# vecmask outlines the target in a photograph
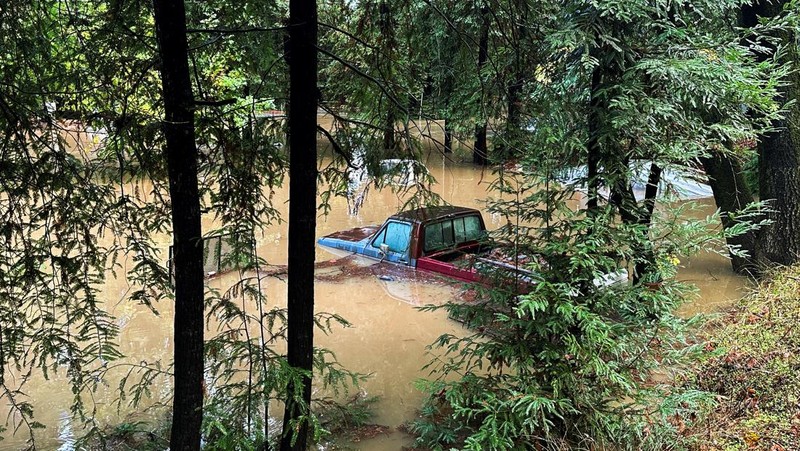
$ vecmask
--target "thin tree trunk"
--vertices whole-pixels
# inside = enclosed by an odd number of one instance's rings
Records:
[[[447,74],[443,79],[440,93],[444,98],[444,114],[441,116],[444,121],[444,138],[443,149],[444,153],[448,154],[453,152],[452,145],[453,138],[452,121],[451,117],[452,113],[451,108],[451,103],[454,91],[455,80],[454,79],[455,75],[449,70]],[[447,39],[449,45],[448,52],[454,54],[457,50],[457,46],[452,43],[454,37],[448,34]]]
[[[638,223],[645,227],[643,232],[645,244],[642,254],[642,258],[634,267],[633,283],[636,284],[640,282],[643,275],[655,265],[655,258],[652,246],[649,237],[649,229],[652,223],[652,217],[654,210],[663,171],[661,167],[654,163],[651,163],[645,192],[645,196],[642,206],[636,206],[639,213]],[[637,202],[631,191],[630,195],[634,204]]]
[[[288,389],[281,444],[281,451],[306,451],[309,423],[299,419],[309,413],[311,398],[311,376],[313,360],[314,298],[314,276],[317,162],[316,139],[317,117],[317,9],[316,0],[290,0],[289,55],[290,83],[289,114],[290,189],[288,247],[288,334],[288,362],[290,366],[308,372],[308,376],[302,377],[301,400],[295,399],[296,385],[291,383]]]
[[[657,270],[654,252],[649,236],[649,231],[652,221],[652,214],[654,210],[662,173],[662,169],[653,162],[650,166],[644,199],[640,205],[637,201],[626,173],[629,167],[629,162],[627,158],[617,164],[621,165],[615,171],[619,173],[610,194],[610,203],[616,207],[620,215],[621,220],[626,224],[638,224],[643,226],[642,231],[641,242],[632,245],[633,254],[636,258],[632,280],[634,285],[639,284],[645,275],[652,274]],[[612,162],[603,162],[607,165]]]
[[[649,226],[652,221],[652,217],[655,207],[655,202],[658,192],[662,174],[662,168],[655,163],[651,163],[648,179],[645,191],[644,206],[644,214],[640,219],[640,224]]]
[[[507,133],[513,137],[517,135],[521,127],[521,107],[522,80],[519,77],[519,75],[515,70],[514,79],[507,87],[507,116],[506,129]]]
[[[496,145],[496,158],[502,162],[513,160],[519,153],[518,149],[521,144],[521,127],[520,123],[521,111],[520,107],[521,102],[522,85],[515,72],[514,79],[507,87],[507,114],[505,128],[505,138],[501,145]]]
[[[188,451],[200,449],[203,398],[202,389],[204,361],[203,343],[203,250],[197,168],[197,151],[195,140],[192,87],[190,83],[186,29],[185,8],[182,0],[154,0],[154,18],[160,53],[165,120],[163,126],[165,136],[170,196],[172,207],[173,249],[173,262],[175,286],[174,345],[174,386],[173,413],[170,446],[172,450]]]
[[[476,125],[475,143],[473,149],[473,164],[485,166],[489,163],[487,144],[487,123]]]
[[[701,161],[714,195],[716,205],[720,209],[722,224],[725,229],[733,228],[737,221],[730,215],[740,210],[754,201],[751,191],[744,178],[743,171],[739,162],[719,152],[715,152],[709,157],[702,157]],[[726,239],[729,246],[736,246],[747,252],[748,257],[742,257],[731,254],[732,269],[739,274],[752,273],[755,268],[755,262],[756,230],[747,233]]]
[[[592,73],[589,110],[587,119],[588,125],[587,162],[587,208],[589,212],[596,211],[598,207],[599,189],[598,171],[601,158],[601,151],[599,141],[599,135],[601,116],[600,110],[602,107],[599,92],[602,76],[601,66],[597,66]]]
[[[449,125],[450,120],[445,120],[444,129],[444,153],[452,153],[452,131]]]
[[[482,72],[488,60],[489,22],[489,12],[488,7],[484,5],[480,10],[481,18],[481,28],[479,40],[479,46],[477,70],[478,70],[478,76],[482,81]],[[489,161],[488,155],[487,136],[487,124],[485,120],[477,125],[476,123],[475,142],[473,149],[473,163],[480,165],[487,165]]]
[[[514,0],[512,10],[517,19],[517,23],[512,34],[516,42],[513,63],[511,67],[511,79],[506,88],[507,100],[506,137],[506,142],[503,147],[503,154],[501,158],[505,161],[512,160],[520,155],[520,149],[524,144],[522,117],[523,96],[525,76],[528,69],[525,62],[526,56],[520,46],[529,40],[529,31],[527,25],[527,13],[526,2],[519,0]]]
[[[395,132],[396,118],[394,108],[394,106],[390,103],[389,109],[386,116],[386,122],[384,130],[384,148],[386,153],[385,155],[390,158],[395,158],[396,142]]]
[[[383,56],[381,63],[383,76],[389,81],[393,80],[393,76],[395,65],[394,53],[397,46],[395,31],[395,26],[392,22],[392,13],[390,5],[386,0],[382,0],[379,6],[379,26],[381,33],[381,39],[383,43]],[[396,134],[397,110],[397,106],[391,98],[387,98],[387,105],[386,120],[383,137],[385,154],[389,158],[395,158],[397,153],[397,139]]]

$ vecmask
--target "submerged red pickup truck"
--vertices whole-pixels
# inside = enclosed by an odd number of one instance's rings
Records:
[[[501,271],[501,277],[521,280],[525,285],[536,284],[537,275],[524,267],[529,256],[506,256],[487,241],[485,224],[479,211],[471,208],[452,206],[436,206],[405,211],[389,217],[382,226],[369,226],[337,232],[318,239],[320,245],[441,274],[467,282],[487,282],[485,269],[496,273]],[[609,286],[628,282],[628,272],[624,268],[595,279],[595,286]]]
[[[486,243],[486,228],[480,212],[474,209],[454,206],[436,206],[405,211],[389,217],[382,226],[371,226],[345,230],[318,239],[320,245],[442,274],[454,278],[471,282],[479,282],[483,278],[477,269],[488,264],[494,269],[503,268],[530,279],[531,273],[489,256],[492,250]]]

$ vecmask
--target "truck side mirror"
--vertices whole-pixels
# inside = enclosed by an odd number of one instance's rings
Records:
[[[383,243],[379,245],[380,252],[384,255],[384,256],[388,254],[389,250],[389,248],[388,244],[384,243]]]

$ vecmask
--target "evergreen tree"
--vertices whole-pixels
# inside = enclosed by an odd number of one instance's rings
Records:
[[[519,165],[498,169],[496,187],[502,194],[489,210],[508,219],[507,224],[495,233],[494,240],[510,260],[528,273],[511,284],[499,273],[501,284],[492,290],[479,289],[476,303],[447,305],[449,313],[472,330],[464,338],[445,334],[438,342],[450,356],[430,365],[436,377],[427,387],[432,396],[424,412],[426,420],[415,424],[423,444],[435,447],[460,446],[469,449],[595,449],[599,448],[658,449],[681,440],[675,418],[689,424],[705,395],[658,385],[651,377],[656,367],[677,377],[687,356],[698,350],[687,341],[686,322],[673,314],[688,288],[673,280],[676,259],[713,246],[723,235],[708,236],[709,222],[682,218],[683,208],[659,209],[655,202],[669,202],[669,193],[658,190],[664,169],[689,174],[708,149],[724,150],[724,143],[753,139],[775,113],[771,99],[777,75],[767,66],[759,65],[737,38],[719,25],[740,6],[738,2],[669,3],[576,1],[563,3],[538,26],[545,60],[529,71],[538,72],[541,82],[532,86],[524,104],[536,125],[521,142]],[[607,286],[623,267],[633,273],[628,283]],[[633,181],[646,184],[645,199],[634,198]],[[571,202],[583,190],[588,206],[575,209]],[[707,119],[713,112],[720,120],[710,125]],[[728,234],[746,231],[750,226],[740,226]],[[762,115],[749,116],[743,106]],[[581,164],[588,169],[582,174],[575,170]]]
[[[308,380],[308,371],[292,369],[270,344],[282,339],[286,310],[270,304],[262,292],[263,276],[247,277],[247,271],[257,271],[266,263],[255,255],[252,242],[259,229],[279,218],[271,198],[287,169],[281,122],[263,117],[285,99],[282,24],[286,6],[279,2],[240,3],[221,0],[213,3],[187,4],[185,32],[156,19],[160,31],[177,34],[159,48],[149,2],[12,2],[0,9],[4,53],[0,56],[2,149],[3,260],[0,275],[4,306],[0,321],[0,360],[3,368],[18,367],[24,375],[65,371],[76,394],[72,410],[90,434],[103,435],[83,394],[122,373],[120,401],[140,402],[150,386],[174,375],[176,379],[174,449],[198,448],[200,417],[206,445],[224,448],[234,441],[262,447],[270,440],[267,417],[271,400],[303,402],[302,392],[287,391],[288,382]],[[103,281],[110,275],[128,278],[132,288],[124,301],[142,303],[157,311],[160,302],[172,295],[173,283],[165,265],[167,254],[153,238],[175,232],[173,270],[177,297],[175,367],[141,360],[141,356],[121,356],[116,346],[117,323],[104,311]],[[199,233],[199,212],[217,219],[232,251],[223,264],[241,269],[242,279],[224,294],[205,289],[202,274],[204,236]],[[21,397],[28,375],[20,381],[1,380],[4,395],[32,431],[38,426],[33,408]],[[349,374],[330,364],[328,352],[313,348],[314,368],[329,382],[339,383]],[[219,327],[203,349],[204,305],[209,323]],[[342,318],[318,313],[316,325],[338,323]],[[207,409],[201,410],[203,377],[207,383]],[[316,436],[322,431],[305,410]],[[128,274],[118,271],[123,261],[130,261]],[[158,19],[183,21],[181,13]],[[182,1],[168,4],[181,10]],[[222,438],[217,425],[226,428]]]

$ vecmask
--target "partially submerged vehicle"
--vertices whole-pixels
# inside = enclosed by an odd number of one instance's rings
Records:
[[[475,282],[481,279],[474,265],[465,259],[478,258],[486,251],[484,244],[486,236],[485,224],[479,211],[474,209],[454,206],[440,206],[420,208],[401,212],[388,218],[382,226],[370,226],[341,231],[318,239],[320,245],[366,256],[372,258],[439,273],[462,280]]]
[[[367,226],[334,233],[318,239],[318,243],[323,246],[436,273],[468,282],[487,282],[487,274],[519,281],[526,285],[536,284],[537,275],[527,268],[531,256],[518,255],[508,256],[487,240],[487,233],[481,213],[476,209],[454,206],[438,206],[421,208],[401,212],[388,218],[382,226]],[[596,284],[605,286],[627,281],[627,271],[623,269],[597,280]]]
[[[361,227],[338,232],[319,238],[318,243],[323,246],[353,254],[440,274],[463,281],[488,284],[497,281],[498,276],[502,281],[514,280],[530,288],[540,277],[531,268],[548,264],[539,257],[517,254],[509,255],[508,249],[497,245],[489,240],[481,213],[476,209],[454,206],[437,206],[420,208],[397,213],[386,220],[383,225]],[[203,261],[205,277],[210,278],[242,267],[232,252],[237,244],[254,250],[255,242],[230,234],[215,234],[203,237],[204,251]],[[624,268],[595,279],[595,286],[608,286],[628,281],[628,274]],[[271,269],[259,273],[270,275],[286,274],[287,265],[270,265]],[[327,262],[317,262],[317,268],[326,268],[342,263],[340,259]],[[171,277],[173,273],[173,246],[170,246],[167,266]]]
[[[692,167],[678,166],[663,167],[658,186],[659,198],[677,200],[692,200],[713,197],[713,192],[706,175],[703,171]],[[644,199],[648,183],[649,174],[652,161],[646,160],[633,160],[629,163],[630,171],[630,186],[636,200],[640,201]],[[586,165],[563,168],[556,178],[565,185],[570,185],[577,191],[587,193],[587,186],[588,170]],[[609,196],[608,187],[601,187],[600,194],[606,200]]]

